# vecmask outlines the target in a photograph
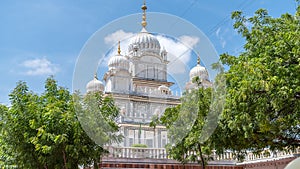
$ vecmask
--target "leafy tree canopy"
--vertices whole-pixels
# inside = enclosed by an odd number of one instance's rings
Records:
[[[214,99],[210,100],[206,95],[210,96],[208,89],[199,89],[196,95],[197,97],[176,107],[166,109],[165,113],[159,120],[155,119],[152,124],[153,127],[158,123],[165,125],[169,132],[170,136],[175,136],[171,140],[175,142],[167,147],[171,157],[184,163],[190,161],[197,161],[202,163],[209,158],[210,154],[214,148],[219,155],[226,150],[232,150],[241,161],[247,151],[260,152],[267,148],[274,150],[293,149],[300,146],[300,10],[299,6],[295,15],[285,14],[278,18],[273,18],[269,16],[266,10],[261,9],[257,11],[253,17],[246,17],[239,11],[233,12],[231,17],[235,20],[234,27],[245,39],[246,43],[244,46],[245,51],[238,56],[232,56],[228,54],[222,54],[220,59],[222,63],[230,66],[229,70],[223,73],[223,68],[218,64],[212,65],[216,68],[221,70],[220,79],[226,78],[226,98],[225,107],[220,118],[219,125],[212,136],[204,142],[199,141],[203,134],[201,130],[206,122],[209,108],[207,105],[211,104],[213,108],[223,104],[214,104]],[[195,119],[194,124],[186,128],[184,124],[191,119]],[[198,112],[197,117],[191,116],[187,112]],[[176,140],[176,136],[182,136],[183,132],[185,135],[184,139]],[[221,88],[215,88],[213,91],[219,93]],[[185,95],[182,100],[191,96]],[[199,109],[193,110],[197,104]],[[176,125],[174,128],[174,121]],[[185,133],[187,129],[189,132]]]
[[[58,86],[56,81],[51,77],[45,81],[45,92],[39,96],[29,90],[25,82],[19,82],[10,95],[11,105],[9,109],[3,106],[0,107],[1,117],[1,140],[0,159],[2,163],[20,168],[67,169],[71,169],[78,168],[79,165],[86,166],[94,164],[94,167],[97,168],[97,164],[100,160],[101,155],[108,152],[103,147],[104,144],[111,141],[118,141],[107,138],[108,133],[113,133],[119,130],[114,120],[118,115],[117,108],[113,106],[113,100],[109,97],[105,98],[99,93],[89,93],[84,99],[78,94],[71,95],[67,89]],[[98,108],[102,109],[93,109],[95,114],[97,110],[98,116],[104,116],[107,124],[111,125],[110,130],[105,130],[108,128],[100,128],[99,124],[94,133],[98,136],[100,140],[104,140],[103,145],[96,144],[87,134],[83,129],[75,113],[75,109],[88,116],[91,105],[89,101],[90,97],[99,99],[96,103]],[[105,104],[101,105],[99,101],[103,101]],[[103,135],[98,134],[100,130]],[[93,118],[92,122],[97,121]]]
[[[250,17],[246,17],[239,11],[233,12],[232,17],[235,21],[234,28],[245,38],[246,42],[244,46],[245,51],[238,56],[232,56],[228,54],[221,55],[221,61],[231,67],[226,73],[226,80],[227,90],[226,105],[220,125],[226,137],[220,140],[219,144],[223,144],[225,149],[231,149],[241,153],[245,152],[249,150],[256,152],[262,151],[265,147],[273,150],[292,149],[300,146],[300,17],[300,10],[299,6],[295,15],[285,14],[278,18],[273,18],[269,16],[267,11],[263,9],[257,10],[254,16]]]
[[[168,137],[171,143],[167,145],[168,154],[174,159],[179,161],[183,163],[192,162],[198,162],[204,168],[207,160],[209,160],[211,154],[213,149],[213,140],[209,139],[204,142],[201,141],[200,138],[204,133],[202,130],[204,126],[207,121],[207,114],[209,113],[211,102],[211,88],[203,89],[205,88],[198,88],[200,89],[193,90],[184,94],[182,98],[182,104],[172,108],[167,108],[164,113],[159,120],[159,124],[165,125],[168,130]]]

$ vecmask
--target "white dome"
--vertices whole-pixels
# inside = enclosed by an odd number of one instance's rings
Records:
[[[108,63],[109,69],[114,69],[112,68],[118,69],[129,70],[129,62],[127,58],[121,55],[116,55],[110,58]]]
[[[163,90],[169,91],[170,90],[169,87],[165,86],[166,85],[162,85],[158,87],[158,90],[162,91]]]
[[[171,94],[171,92],[170,88],[164,85],[162,85],[158,87],[158,90],[163,94],[167,94],[167,95]]]
[[[131,38],[129,48],[128,46],[129,53],[131,53],[137,50],[141,51],[145,51],[157,54],[161,53],[160,52],[160,44],[157,38],[150,33],[145,30],[145,28],[143,28],[143,30],[139,33],[135,35],[135,36]]]
[[[86,89],[87,93],[89,92],[93,92],[102,91],[103,93],[104,89],[104,86],[102,82],[98,80],[96,74],[94,78],[94,79],[87,83],[89,84],[86,85]]]
[[[196,66],[190,70],[190,74],[189,74],[191,82],[193,78],[198,76],[199,77],[203,80],[207,80],[209,79],[208,77],[208,73],[205,67],[204,67],[199,64],[196,65],[198,66]]]

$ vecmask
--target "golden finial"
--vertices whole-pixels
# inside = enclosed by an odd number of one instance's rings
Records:
[[[97,72],[95,72],[94,77],[94,79],[97,79],[98,81]]]
[[[197,64],[200,65],[200,55],[198,51],[197,53],[198,57],[197,60]]]
[[[147,26],[146,17],[146,12],[147,8],[146,4],[146,0],[144,0],[144,3],[142,7],[141,8],[143,11],[143,13],[141,25],[145,28]]]
[[[118,53],[120,56],[121,52],[120,45],[120,41],[118,41]]]

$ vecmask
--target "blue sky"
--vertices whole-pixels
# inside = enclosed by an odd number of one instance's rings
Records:
[[[1,60],[0,65],[1,74],[0,87],[0,103],[9,104],[9,99],[8,95],[13,89],[18,81],[26,81],[31,90],[37,93],[43,92],[44,83],[45,79],[53,74],[59,85],[72,89],[72,81],[75,65],[80,52],[87,40],[99,29],[103,27],[112,21],[131,14],[141,13],[142,0],[35,0],[2,0],[0,4],[0,56]],[[210,40],[215,47],[218,54],[225,52],[236,55],[242,51],[243,39],[233,30],[232,26],[233,22],[230,18],[231,11],[242,10],[246,16],[251,16],[258,8],[266,8],[271,16],[277,17],[286,12],[294,14],[296,9],[296,3],[292,0],[215,0],[208,1],[194,0],[147,0],[148,12],[158,12],[172,14],[189,21],[202,31]]]

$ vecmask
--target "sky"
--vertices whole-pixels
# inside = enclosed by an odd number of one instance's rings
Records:
[[[9,94],[13,89],[18,81],[26,81],[30,89],[36,93],[42,93],[44,89],[44,83],[47,77],[53,75],[59,85],[72,90],[74,86],[73,81],[74,73],[86,46],[90,40],[105,29],[109,29],[111,24],[115,23],[119,23],[118,27],[113,30],[106,32],[105,36],[99,36],[106,46],[114,46],[120,37],[130,37],[141,30],[139,25],[141,14],[141,6],[144,0],[28,0],[24,1],[18,0],[2,0],[0,3],[0,61],[0,103],[9,105]],[[230,19],[231,12],[238,10],[242,10],[245,16],[252,16],[257,9],[264,8],[268,10],[270,15],[278,18],[281,14],[288,13],[294,14],[296,10],[296,2],[292,0],[214,0],[207,1],[201,0],[147,0],[147,5],[149,14],[147,31],[151,31],[160,30],[158,25],[153,26],[159,18],[155,18],[155,14],[176,16],[199,29],[211,43],[214,47],[217,55],[224,53],[228,53],[234,55],[238,55],[243,49],[244,40],[233,28],[233,20]],[[179,60],[189,67],[195,66],[195,58],[191,49],[197,51],[196,47],[201,43],[203,38],[187,34],[181,34],[176,37],[172,36],[163,36],[168,34],[168,29],[171,33],[173,27],[181,28],[185,28],[180,21],[173,23],[164,29],[164,31],[158,39],[163,42],[165,48],[169,51],[170,59],[172,59],[172,54],[183,53],[186,55]],[[99,65],[98,75],[101,76],[105,68],[101,68],[107,62],[109,55],[115,52],[115,46],[106,51],[102,51],[107,55]],[[122,51],[126,54],[126,44],[128,43],[125,38],[122,42]],[[127,18],[136,19],[135,24],[123,22]],[[92,75],[82,77],[82,82],[86,83],[88,79],[92,79]],[[180,46],[178,40],[183,43],[186,48]],[[163,26],[167,21],[159,21]],[[102,57],[100,53],[94,57]],[[90,66],[86,65],[87,70]],[[184,53],[185,49],[189,51]]]

